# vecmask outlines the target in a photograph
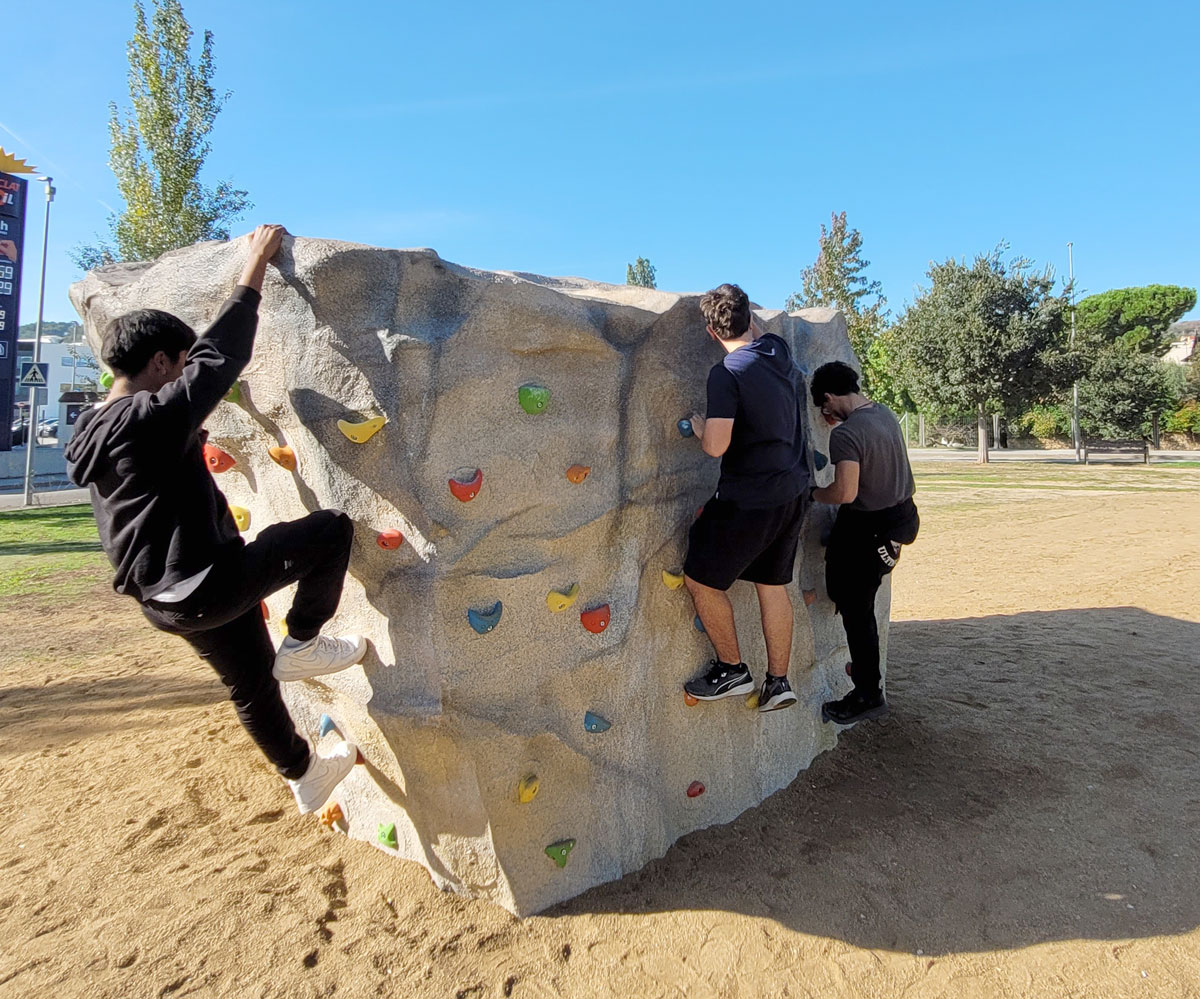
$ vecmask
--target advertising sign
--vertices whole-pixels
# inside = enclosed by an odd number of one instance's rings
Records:
[[[15,369],[19,323],[18,311],[23,250],[23,232],[27,182],[21,178],[0,172],[0,451],[11,450],[11,428],[17,373]]]

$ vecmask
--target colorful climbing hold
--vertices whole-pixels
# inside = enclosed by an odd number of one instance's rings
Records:
[[[608,626],[611,619],[610,608],[608,604],[603,605],[581,613],[581,622],[587,631],[597,634],[602,633]]]
[[[449,489],[456,498],[462,502],[469,502],[477,496],[482,486],[483,480],[483,474],[481,469],[476,469],[473,476],[467,481],[452,477],[449,481]]]
[[[574,484],[580,484],[587,478],[591,470],[590,466],[579,465],[577,464],[571,466],[566,472],[567,479]]]
[[[697,508],[696,515],[697,520],[703,514],[705,507],[703,504]]]
[[[705,785],[699,781],[693,781],[688,787],[686,793],[689,798],[695,798],[705,793]]]
[[[528,803],[532,801],[537,794],[539,789],[539,778],[535,775],[531,774],[525,776],[519,781],[518,788],[518,798],[521,803]]]
[[[746,696],[744,704],[747,708],[753,710],[758,708],[760,701],[760,692],[756,690]]]
[[[103,371],[99,378],[99,384],[106,390],[111,389],[114,382],[114,374],[110,371]]]
[[[398,849],[398,842],[395,823],[379,823],[377,834],[377,838],[380,843],[392,849]]]
[[[684,698],[685,704],[689,707],[694,707],[700,702],[696,697],[685,690],[684,693]]]
[[[502,602],[497,601],[491,609],[484,611],[478,611],[474,609],[468,609],[467,614],[468,620],[472,628],[479,634],[486,634],[494,630],[500,621],[503,610]]]
[[[358,444],[364,443],[377,433],[387,422],[386,417],[378,416],[361,422],[355,423],[340,419],[337,422],[338,429],[351,441]]]
[[[297,459],[294,451],[292,447],[288,445],[272,446],[268,448],[268,453],[272,460],[278,465],[289,471],[296,471],[297,467]]]
[[[580,593],[579,584],[575,583],[565,591],[551,591],[547,594],[546,603],[551,612],[558,613],[572,606],[576,601]]]
[[[848,676],[853,676],[853,662],[847,662],[845,666],[845,671]]]
[[[322,714],[319,721],[319,736],[324,737],[332,731],[334,732],[338,731],[336,724],[328,714]]]
[[[699,615],[696,615],[693,623],[696,630],[703,634],[707,632],[703,624]]]
[[[550,845],[545,848],[545,853],[561,868],[565,868],[569,854],[577,842],[573,839],[567,839]]]
[[[820,471],[828,465],[829,461],[827,457],[822,453],[818,451],[814,451],[814,466],[816,470]]]
[[[604,718],[590,711],[586,711],[584,719],[584,726],[587,731],[593,733],[601,733],[611,729],[611,722]]]
[[[377,535],[377,544],[381,549],[388,550],[394,550],[400,548],[404,541],[404,535],[398,529],[386,529]]]
[[[282,637],[287,637],[288,633],[288,627],[286,617],[280,620],[279,629],[280,633]]]
[[[266,600],[260,600],[260,608],[263,615],[264,621],[270,621],[270,615],[269,608],[265,601]]]
[[[240,405],[242,401],[242,393],[241,382],[235,382],[224,398],[227,402]]]
[[[355,764],[356,766],[360,765],[364,766],[367,765],[367,761],[361,750],[362,749],[356,749],[356,757]]]
[[[694,436],[694,432],[691,421],[687,419],[682,419],[677,422],[677,429],[682,437],[687,438]]]
[[[811,606],[816,601],[816,589],[807,589],[803,591],[803,598],[805,606]]]
[[[675,573],[663,570],[661,574],[662,580],[665,586],[672,590],[676,590],[683,586],[685,581],[683,573]]]
[[[534,415],[541,413],[546,409],[550,398],[550,391],[545,387],[529,384],[519,387],[518,392],[518,400],[520,405],[525,412]]]
[[[235,459],[230,455],[214,445],[205,443],[202,450],[205,461],[211,472],[215,474],[223,473],[236,465]]]
[[[319,820],[321,824],[327,828],[334,829],[344,822],[344,814],[340,806],[337,802],[332,802],[325,805],[319,815]]]
[[[229,510],[233,517],[239,531],[244,532],[249,529],[251,521],[251,515],[248,509],[235,505],[230,504]]]

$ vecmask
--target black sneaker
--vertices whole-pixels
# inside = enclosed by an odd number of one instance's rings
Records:
[[[688,694],[701,700],[714,700],[748,693],[754,690],[754,685],[750,671],[744,663],[734,665],[726,664],[714,659],[710,663],[710,667],[704,676],[695,678],[687,682],[683,688]]]
[[[786,675],[779,677],[767,674],[759,695],[758,712],[767,712],[789,707],[797,702],[797,696],[790,687]]]
[[[888,712],[888,706],[881,692],[877,691],[872,695],[866,695],[856,689],[841,699],[823,704],[822,709],[822,716],[825,721],[841,725],[849,725],[862,721],[880,718]]]

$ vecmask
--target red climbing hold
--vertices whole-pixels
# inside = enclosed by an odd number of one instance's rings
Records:
[[[816,601],[816,589],[803,590],[803,599],[806,606],[810,606]]]
[[[203,447],[204,460],[214,474],[225,472],[236,464],[235,459],[217,446],[205,443]]]
[[[388,529],[380,532],[377,536],[377,543],[380,548],[386,550],[394,550],[400,548],[404,541],[404,536],[399,530],[393,529]]]
[[[845,671],[847,675],[852,677],[852,672],[853,662],[847,662],[845,667]]]
[[[696,515],[697,520],[702,514],[705,508],[702,504],[701,506],[697,508]]]
[[[355,765],[366,765],[367,761],[363,754],[362,754],[361,750],[356,750],[356,758]]]
[[[260,606],[263,617],[265,621],[269,621],[270,617],[268,605],[264,601],[260,601]]]
[[[686,792],[688,797],[693,798],[700,796],[705,792],[705,788],[704,784],[698,781],[693,781],[688,787]]]
[[[596,634],[602,633],[609,625],[611,617],[609,604],[605,604],[599,607],[585,611],[581,615],[581,621],[585,629]]]
[[[461,481],[455,478],[449,479],[449,487],[452,494],[462,502],[469,502],[477,496],[481,488],[483,480],[483,474],[481,469],[477,469],[469,481]]]
[[[686,705],[690,707],[696,706],[699,702],[698,698],[689,693],[685,689],[684,694],[684,700]]]

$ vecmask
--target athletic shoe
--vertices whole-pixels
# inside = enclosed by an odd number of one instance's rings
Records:
[[[343,779],[348,775],[355,764],[357,753],[357,747],[344,741],[339,743],[327,757],[320,757],[315,752],[311,754],[309,767],[300,779],[288,781],[301,814],[313,812],[323,806]]]
[[[766,675],[759,696],[758,712],[767,712],[789,707],[796,703],[798,699],[796,694],[791,689],[786,675],[780,676]]]
[[[336,673],[360,662],[365,654],[367,646],[366,639],[359,635],[349,635],[336,638],[320,635],[310,641],[298,644],[286,637],[280,647],[274,662],[273,674],[279,681],[293,681]]]
[[[887,714],[888,706],[881,692],[877,691],[872,695],[865,695],[856,689],[839,700],[825,703],[822,707],[822,716],[825,721],[841,725],[850,725],[857,722],[879,718]]]
[[[687,693],[701,700],[714,700],[748,693],[754,690],[754,683],[748,667],[743,663],[735,665],[726,664],[715,659],[710,662],[710,667],[704,676],[695,678],[687,682],[684,688]]]

